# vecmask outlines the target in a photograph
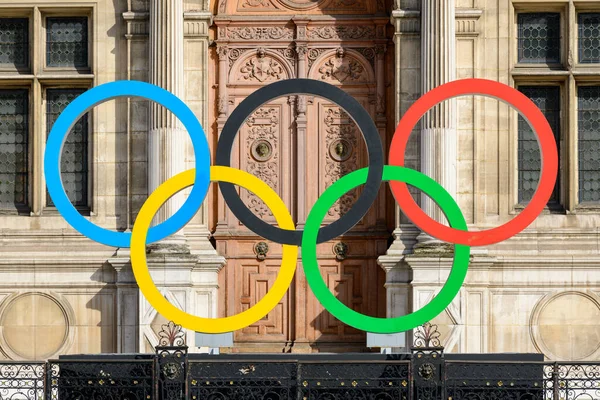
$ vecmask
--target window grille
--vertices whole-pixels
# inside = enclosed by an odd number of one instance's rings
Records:
[[[579,203],[600,202],[600,86],[587,86],[578,88],[578,136],[579,192]]]
[[[519,116],[518,127],[518,200],[520,204],[525,204],[529,202],[537,189],[540,176],[541,166],[540,148],[536,137],[527,121],[521,116]],[[519,88],[519,90],[531,99],[546,117],[554,134],[558,146],[560,142],[560,88],[555,86],[528,86]],[[549,202],[552,203],[558,203],[559,199],[558,192],[558,180],[553,194]]]
[[[578,38],[579,60],[580,63],[600,63],[600,13],[580,13],[578,17]]]
[[[4,66],[9,65],[17,67],[27,67],[29,64],[29,22],[27,18],[0,18],[0,65]]]
[[[63,147],[61,158],[61,176],[63,185],[69,199],[74,206],[84,207],[88,205],[88,116],[87,114],[78,120],[69,133]],[[49,89],[47,92],[47,133],[49,133],[55,121],[70,102],[85,91],[76,89]],[[52,207],[53,203],[49,195],[47,195],[47,205]]]
[[[88,67],[88,21],[86,17],[75,17],[69,18],[62,17],[58,18],[47,18],[47,65],[50,67],[70,67],[75,68]]]
[[[15,210],[26,206],[28,193],[28,118],[29,110],[27,90],[0,90],[0,210]]]
[[[518,15],[518,58],[520,63],[558,63],[560,60],[560,14],[556,13],[524,13]]]

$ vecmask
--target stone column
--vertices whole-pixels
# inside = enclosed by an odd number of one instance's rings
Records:
[[[149,44],[150,54],[150,82],[167,90],[182,99],[184,98],[184,62],[183,49],[184,33],[183,26],[184,22],[183,5],[183,0],[150,0]],[[151,103],[150,108],[148,162],[148,187],[149,193],[153,192],[163,183],[173,176],[185,170],[185,148],[187,132],[183,128],[177,117],[163,107],[156,103]],[[165,203],[154,219],[153,224],[155,225],[166,220],[171,216],[184,204],[184,193],[180,192]],[[180,241],[183,236],[179,235]]]
[[[219,78],[218,82],[218,102],[217,107],[218,115],[217,120],[218,132],[219,138],[229,115],[229,101],[228,88],[229,58],[229,45],[219,42],[217,44],[217,53],[219,61],[219,67],[218,74]],[[218,211],[219,218],[217,224],[217,231],[220,229],[227,230],[227,223],[226,219],[227,211],[227,206],[223,198],[219,195],[218,203],[219,213]]]
[[[296,143],[296,151],[298,163],[298,176],[302,176],[300,172],[305,170],[304,165],[306,161],[306,147],[307,123],[307,96],[299,95],[297,100],[296,133],[297,138]],[[297,183],[297,208],[298,228],[302,229],[306,221],[307,215],[307,211],[305,202],[306,184],[305,179],[299,179]],[[296,48],[298,59],[298,78],[304,79],[307,78],[307,56],[308,48],[305,42],[301,44],[297,43]]]
[[[392,14],[392,22],[395,27],[396,81],[396,124],[400,119],[403,112],[419,94],[411,91],[412,83],[407,81],[406,76],[413,76],[415,67],[409,62],[403,62],[400,58],[404,46],[413,51],[420,47],[421,55],[420,75],[421,77],[421,95],[442,84],[454,80],[456,75],[455,54],[455,7],[454,0],[422,0],[420,9],[402,9],[400,0],[395,2],[395,9]],[[413,276],[419,274],[418,270],[423,262],[439,264],[438,268],[447,268],[451,263],[452,254],[447,252],[447,248],[419,231],[413,224],[402,224],[401,211],[396,207],[396,229],[394,233],[394,241],[387,254],[378,258],[378,263],[386,271],[387,317],[394,317],[406,314],[421,306],[417,301],[417,291],[412,284]],[[455,101],[449,100],[430,111],[421,121],[421,171],[436,180],[455,197],[456,191],[456,169],[457,151],[456,112]],[[443,215],[428,197],[423,196],[421,202],[424,210],[436,220],[445,222]],[[407,344],[412,343],[412,338],[408,335]],[[409,70],[404,71],[402,65]],[[412,255],[413,251],[420,254]]]
[[[208,239],[208,231],[198,233],[199,227],[190,236],[194,241],[192,250],[182,231],[156,244],[148,246],[147,264],[154,282],[168,300],[176,306],[191,314],[215,318],[217,313],[214,306],[217,302],[218,273],[226,261],[218,256]],[[164,88],[184,101],[186,96],[184,61],[184,13],[182,0],[150,0],[149,39],[149,77],[151,83]],[[189,141],[188,133],[177,117],[160,105],[151,102],[149,120],[148,163],[148,189],[151,194],[164,182],[186,169],[186,149]],[[155,345],[156,333],[160,328],[162,317],[156,314],[140,293],[139,300],[139,346],[141,350],[147,349],[148,344]],[[163,222],[176,213],[185,202],[185,193],[181,191],[164,204],[153,220],[153,225]],[[195,351],[194,332],[186,332],[187,342],[191,352]],[[208,59],[208,46],[204,47],[198,61]],[[203,19],[204,15],[196,15],[189,18]],[[204,112],[205,120],[207,107]],[[204,119],[203,126],[207,126]]]
[[[421,86],[423,94],[456,78],[455,0],[422,0],[421,5]],[[421,172],[431,177],[439,183],[456,199],[457,171],[457,160],[456,99],[445,101],[428,112],[421,120]],[[446,223],[445,217],[437,205],[426,194],[421,194],[421,206],[428,215],[439,222]],[[419,242],[423,244],[436,242],[428,235],[423,233],[418,238]]]

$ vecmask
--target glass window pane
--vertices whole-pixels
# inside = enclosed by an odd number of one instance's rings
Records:
[[[529,202],[537,189],[540,176],[541,166],[541,162],[539,145],[535,135],[528,122],[521,116],[519,116],[518,127],[518,199],[520,204],[525,204]],[[552,129],[558,145],[560,136],[560,88],[555,86],[546,87],[544,86],[527,86],[525,87],[518,87],[520,91],[530,98],[543,113],[546,117]],[[558,190],[558,180],[553,194],[549,202],[556,203],[559,201]]]
[[[523,13],[518,15],[518,58],[520,63],[558,63],[560,59],[560,14],[556,13]]]
[[[0,65],[5,66],[24,67],[28,67],[29,63],[29,32],[28,19],[24,18],[0,18]]]
[[[86,17],[62,18],[47,18],[47,65],[50,67],[71,67],[75,68],[88,66],[88,21]]]
[[[600,86],[578,87],[578,135],[579,177],[579,202],[581,203],[600,202]]]
[[[62,182],[69,199],[74,206],[85,207],[88,203],[88,115],[86,114],[75,124],[68,135],[63,148],[61,159],[61,172]],[[77,89],[52,89],[47,91],[47,132],[49,133],[54,123],[58,117],[70,102],[85,91]],[[52,207],[53,203],[49,195],[47,195],[47,205]]]
[[[28,171],[28,90],[0,90],[0,210],[13,210],[27,206]]]
[[[600,13],[580,13],[578,17],[578,34],[579,62],[582,63],[600,63]]]

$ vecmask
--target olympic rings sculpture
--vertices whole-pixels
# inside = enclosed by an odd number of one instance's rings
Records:
[[[83,235],[105,245],[131,249],[131,262],[136,281],[147,300],[164,317],[194,331],[214,334],[234,331],[251,325],[266,316],[282,299],[293,280],[300,246],[303,267],[309,286],[324,308],[341,321],[357,329],[377,333],[394,333],[410,330],[431,320],[441,313],[457,295],[466,277],[470,258],[470,246],[483,246],[498,243],[517,234],[529,226],[543,210],[551,196],[558,173],[558,153],[553,133],[545,117],[532,101],[516,89],[494,81],[479,79],[458,80],[438,87],[417,100],[400,121],[391,144],[389,158],[390,165],[384,165],[383,146],[371,117],[358,101],[337,87],[320,81],[305,79],[291,79],[277,82],[257,90],[236,107],[223,128],[216,151],[216,164],[211,166],[209,145],[202,127],[192,111],[176,96],[154,85],[135,81],[121,81],[100,85],[77,97],[58,118],[49,135],[45,152],[44,169],[49,193],[57,209],[71,226]],[[444,100],[463,95],[482,95],[498,99],[514,107],[529,122],[537,136],[541,148],[542,170],[539,185],[532,200],[520,214],[504,225],[486,231],[468,232],[465,219],[458,205],[446,190],[433,180],[417,171],[404,167],[406,146],[412,130],[427,111]],[[176,115],[190,134],[195,154],[195,168],[172,177],[151,194],[140,210],[131,233],[109,231],[94,224],[79,214],[66,195],[60,176],[60,160],[65,138],[76,121],[95,106],[114,98],[131,96],[147,99],[162,105]],[[349,231],[363,218],[374,201],[383,181],[389,182],[395,199],[405,214],[419,228],[433,237],[455,245],[454,260],[448,280],[430,303],[410,314],[394,318],[376,318],[359,313],[340,302],[331,292],[322,278],[318,264],[316,246]],[[229,167],[234,142],[239,130],[247,118],[263,104],[278,97],[292,94],[316,95],[329,100],[341,106],[360,128],[368,150],[370,166],[351,173],[341,178],[325,191],[310,211],[303,231],[296,230],[290,213],[277,193],[264,182],[249,173]],[[265,296],[249,309],[239,314],[222,318],[204,318],[189,314],[171,304],[154,284],[147,266],[146,245],[163,239],[179,230],[190,221],[204,201],[211,181],[218,182],[225,201],[236,217],[250,229],[264,238],[283,245],[282,263],[276,280]],[[363,184],[365,188],[351,210],[329,226],[321,226],[327,211],[342,195]],[[245,188],[255,194],[269,207],[277,222],[277,228],[256,217],[241,200],[234,185]],[[450,226],[446,226],[432,219],[419,208],[409,192],[407,185],[416,187],[432,198],[445,214]],[[166,221],[151,228],[151,222],[162,205],[173,195],[190,186],[192,190],[184,205]]]

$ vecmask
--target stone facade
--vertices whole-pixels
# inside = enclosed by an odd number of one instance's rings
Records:
[[[0,213],[0,356],[6,359],[42,359],[66,353],[148,352],[158,343],[157,332],[164,321],[140,295],[130,267],[128,250],[105,247],[77,235],[54,209],[45,192],[42,166],[44,145],[55,95],[122,79],[147,81],[163,87],[183,98],[202,123],[213,152],[228,114],[251,92],[274,81],[297,77],[322,80],[348,91],[372,116],[386,147],[401,116],[422,93],[451,80],[472,77],[492,79],[516,87],[558,88],[561,168],[555,201],[523,234],[497,245],[473,249],[468,279],[452,305],[436,319],[449,352],[542,352],[551,360],[597,359],[600,353],[600,312],[598,204],[584,197],[579,177],[589,176],[593,186],[594,161],[584,162],[589,153],[582,152],[583,100],[581,88],[600,84],[600,67],[594,63],[594,41],[580,42],[587,29],[594,35],[594,12],[600,12],[600,3],[461,0],[220,0],[209,4],[208,0],[38,1],[20,4],[0,0],[0,34],[12,39],[20,28],[26,35],[11,46],[27,55],[5,61],[0,51],[0,115],[3,101],[14,111],[15,98],[26,99],[26,122],[24,189]],[[426,116],[412,134],[406,164],[436,178],[457,200],[472,231],[502,225],[520,213],[525,184],[519,165],[523,129],[516,112],[496,100],[476,96],[446,101]],[[148,193],[173,174],[194,166],[194,154],[185,131],[174,117],[144,100],[117,99],[95,107],[84,122],[90,134],[76,144],[88,154],[84,160],[75,159],[73,193],[87,219],[107,229],[129,231]],[[232,155],[232,165],[257,175],[279,192],[300,229],[316,199],[334,180],[369,163],[359,130],[339,106],[312,96],[287,96],[259,107],[242,128]],[[389,191],[382,188],[379,198],[361,222],[345,236],[318,246],[319,262],[327,283],[343,302],[364,313],[380,317],[401,315],[424,306],[443,286],[452,264],[450,248],[419,232],[397,208]],[[209,317],[230,315],[245,310],[262,297],[277,275],[282,248],[249,232],[228,210],[215,185],[195,218],[177,235],[149,248],[149,267],[155,281],[169,301],[188,312]],[[296,279],[285,298],[264,320],[236,333],[232,352],[319,352],[365,351],[365,334],[349,328],[325,312],[313,296],[298,264]],[[545,62],[531,63],[522,37],[533,29],[545,30],[545,47],[553,40],[548,31],[551,18],[559,18],[558,50],[545,49]],[[335,220],[352,206],[358,192],[349,192],[329,211],[325,223]],[[241,197],[257,216],[273,222],[270,212],[254,195],[241,190]],[[185,191],[166,204],[154,220],[158,224],[174,213],[186,195]],[[434,204],[424,197],[418,199],[429,214],[444,222]],[[521,14],[553,13],[525,21]],[[194,348],[194,334],[188,331],[187,343]]]

